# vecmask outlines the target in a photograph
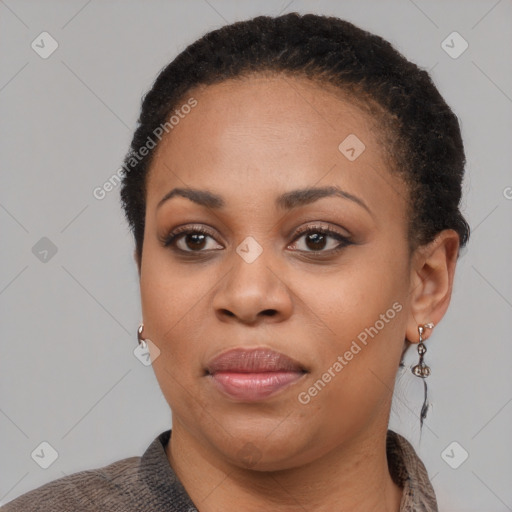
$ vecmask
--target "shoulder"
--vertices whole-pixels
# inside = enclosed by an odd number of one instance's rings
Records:
[[[390,473],[396,484],[403,488],[403,496],[400,511],[407,512],[437,512],[438,510],[435,493],[431,483],[425,466],[417,454],[411,443],[404,437],[395,432],[388,430],[387,437],[387,456]]]
[[[170,512],[193,509],[193,505],[184,488],[169,464],[164,448],[170,439],[171,430],[167,430],[156,437],[141,457],[137,456],[120,460],[99,468],[78,472],[50,482],[9,502],[1,508],[1,512],[68,512],[72,511],[89,512],[146,512],[166,510]]]
[[[1,508],[1,512],[68,512],[72,510],[77,510],[88,512],[110,510],[128,511],[132,510],[130,484],[137,484],[139,468],[141,457],[130,457],[97,469],[82,471],[57,479],[28,492],[9,502]]]

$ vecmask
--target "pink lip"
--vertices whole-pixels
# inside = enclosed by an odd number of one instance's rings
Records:
[[[213,359],[207,366],[206,370],[208,376],[220,391],[232,398],[244,401],[259,401],[274,394],[300,379],[307,371],[298,363],[284,354],[267,349],[232,349]]]

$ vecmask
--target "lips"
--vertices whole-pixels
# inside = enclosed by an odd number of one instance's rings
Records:
[[[299,380],[307,373],[304,367],[291,358],[281,353],[268,349],[232,349],[216,357],[206,365],[207,375],[219,391],[233,399],[241,401],[256,401],[264,399],[273,395]]]
[[[281,353],[267,349],[232,349],[214,358],[207,366],[208,373],[213,374],[220,372],[229,372],[252,373],[288,371],[293,372],[300,372],[305,371],[303,367],[294,360]]]

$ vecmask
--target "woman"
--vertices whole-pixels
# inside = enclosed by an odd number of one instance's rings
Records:
[[[149,350],[154,370],[173,417],[172,428],[156,438],[141,458],[135,456],[96,470],[84,471],[57,480],[19,497],[3,508],[8,512],[22,510],[251,511],[437,511],[436,498],[424,466],[408,441],[387,428],[395,377],[405,351],[412,343],[419,353],[412,373],[426,382],[430,374],[425,344],[449,306],[459,248],[467,242],[470,230],[459,210],[465,159],[458,121],[425,72],[406,60],[384,40],[337,18],[292,13],[278,18],[260,17],[213,30],[190,46],[162,71],[143,102],[139,123],[124,165],[122,203],[135,239],[135,259],[139,270],[143,320],[138,333],[141,350]]]

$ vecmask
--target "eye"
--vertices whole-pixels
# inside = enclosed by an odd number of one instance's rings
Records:
[[[173,231],[165,238],[163,242],[166,247],[170,246],[177,251],[188,252],[205,252],[224,248],[216,242],[211,231],[202,226],[197,226],[193,227],[189,226],[184,226]],[[208,239],[212,239],[214,243],[208,244]]]
[[[328,254],[334,254],[346,246],[352,244],[349,238],[335,230],[321,225],[311,225],[299,230],[293,243],[286,248],[313,254],[318,253],[319,255]],[[194,226],[181,226],[168,234],[162,242],[165,247],[170,247],[176,251],[186,253],[203,253],[223,249],[224,247],[216,242],[214,233],[202,225]],[[304,239],[302,244],[300,239]]]
[[[313,226],[310,225],[298,231],[299,236],[294,241],[288,248],[290,248],[309,253],[336,253],[344,247],[353,243],[349,238],[334,230],[326,227],[317,225]],[[298,243],[302,238],[304,243]]]

